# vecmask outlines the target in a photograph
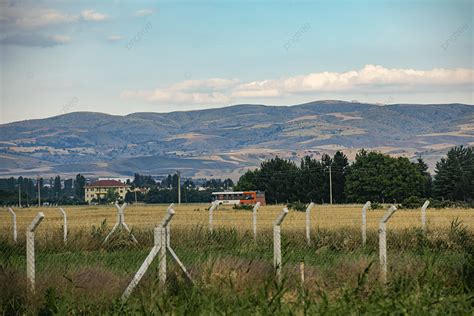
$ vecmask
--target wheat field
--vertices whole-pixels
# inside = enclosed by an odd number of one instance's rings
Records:
[[[361,227],[361,213],[362,205],[353,204],[351,205],[315,205],[311,213],[311,227],[324,229],[357,228]],[[108,225],[113,225],[117,219],[117,212],[115,206],[110,205],[102,206],[67,206],[63,207],[67,214],[69,233],[94,227],[99,226],[105,219]],[[125,221],[131,229],[150,229],[159,224],[166,212],[168,205],[140,205],[127,205],[125,212]],[[38,234],[61,228],[63,221],[58,207],[43,207],[39,208],[14,208],[17,218],[18,234],[22,234],[39,211],[44,212],[45,218],[37,230]],[[208,204],[183,204],[173,206],[176,213],[171,223],[171,227],[188,228],[199,226],[208,227],[209,220]],[[471,229],[474,229],[474,209],[432,209],[428,208],[427,213],[427,228],[436,228],[449,227],[453,220],[458,219]],[[243,231],[252,229],[252,211],[246,210],[236,210],[229,206],[220,206],[213,216],[213,228],[233,228]],[[398,210],[390,220],[388,225],[389,229],[401,229],[417,227],[421,227],[421,212],[419,208],[414,210]],[[286,205],[271,205],[259,207],[257,218],[257,224],[258,230],[268,230],[272,228],[273,221]],[[282,230],[305,230],[305,213],[291,210],[282,225]],[[376,210],[368,210],[367,215],[367,225],[369,231],[377,229],[379,220],[389,206],[385,204],[384,209]],[[12,219],[8,209],[0,209],[0,231],[6,235],[12,228]]]

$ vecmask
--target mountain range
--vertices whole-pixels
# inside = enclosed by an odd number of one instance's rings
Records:
[[[134,113],[123,116],[89,112],[75,112],[43,119],[27,120],[0,125],[0,177],[19,176],[52,176],[58,174],[68,177],[80,173],[90,177],[106,177],[129,176],[136,172],[158,176],[180,170],[183,175],[197,178],[208,177],[230,177],[235,179],[246,170],[257,167],[262,161],[276,155],[297,161],[306,154],[318,158],[324,153],[332,154],[340,149],[352,160],[359,149],[364,148],[413,159],[421,157],[427,161],[432,172],[436,161],[443,157],[450,148],[456,145],[474,145],[474,106],[465,104],[396,104],[384,105],[328,100],[290,106],[270,106],[245,104],[213,109],[164,113]]]

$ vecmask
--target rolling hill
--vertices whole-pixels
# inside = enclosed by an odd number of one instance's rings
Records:
[[[135,113],[124,116],[87,112],[76,112],[43,119],[23,121],[0,125],[0,177],[25,175],[26,176],[83,173],[89,176],[108,176],[129,175],[138,172],[155,175],[167,174],[178,169],[186,176],[201,177],[221,177],[228,176],[235,178],[245,170],[259,165],[262,160],[277,155],[297,161],[306,154],[318,157],[323,153],[331,153],[341,150],[352,159],[360,147],[412,158],[422,156],[432,168],[452,145],[474,145],[474,105],[446,104],[428,105],[406,104],[379,105],[338,101],[318,101],[305,104],[290,106],[238,105],[222,108],[195,111],[164,113]]]

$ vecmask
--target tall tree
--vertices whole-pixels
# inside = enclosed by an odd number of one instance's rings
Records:
[[[323,201],[323,190],[326,174],[326,173],[321,162],[315,159],[313,159],[309,156],[305,156],[301,161],[300,166],[300,173],[298,182],[295,184],[298,189],[298,198],[303,202],[307,203],[312,201],[317,202]]]
[[[466,147],[461,146],[450,149],[446,158],[442,158],[436,165],[434,183],[434,193],[437,198],[442,199],[455,200],[470,201],[474,199],[474,155],[472,147]]]
[[[74,185],[75,189],[76,197],[81,200],[84,200],[85,192],[85,186],[86,182],[85,177],[80,174],[77,174],[76,177]]]
[[[344,194],[345,179],[348,165],[348,160],[346,156],[341,152],[337,151],[334,156],[332,162],[332,176],[333,198],[334,203],[341,203],[345,202],[345,192]]]

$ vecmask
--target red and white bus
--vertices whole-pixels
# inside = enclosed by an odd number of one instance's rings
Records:
[[[237,192],[212,192],[212,201],[224,205],[252,204],[252,205],[260,202],[262,206],[265,205],[265,193],[258,191],[241,191]]]

